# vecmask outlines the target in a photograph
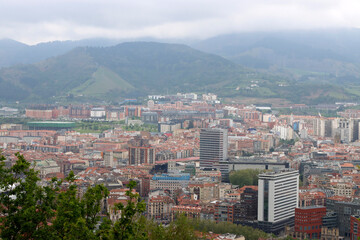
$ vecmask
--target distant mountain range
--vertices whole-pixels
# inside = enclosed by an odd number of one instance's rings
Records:
[[[241,81],[248,72],[252,72],[230,61],[218,56],[201,52],[184,45],[147,42],[122,43],[112,47],[80,47],[60,56],[51,58],[34,64],[21,65],[0,69],[0,95],[5,98],[18,99],[45,99],[57,96],[69,94],[103,98],[114,98],[128,96],[134,96],[171,91],[189,91],[221,88],[223,86],[232,82]]]
[[[286,74],[296,80],[307,80],[307,77],[313,78],[317,74],[327,74],[327,80],[335,81],[337,77],[351,79],[355,78],[360,80],[360,46],[358,43],[360,40],[360,29],[340,29],[338,30],[326,30],[298,31],[259,33],[244,33],[240,34],[224,35],[204,40],[193,45],[193,47],[206,52],[217,54],[242,65],[264,71]]]
[[[18,64],[29,64],[38,62],[46,59],[52,57],[58,56],[66,53],[72,50],[77,47],[86,46],[102,47],[115,45],[120,42],[118,40],[102,39],[89,39],[77,41],[58,41],[42,43],[35,45],[28,45],[14,40],[8,39],[2,39],[0,42],[0,67],[7,67],[12,66]]]
[[[123,40],[93,39],[86,40],[44,43],[33,46],[26,45],[9,39],[0,40],[0,88],[0,100],[42,100],[67,95],[101,99],[116,99],[122,97],[132,97],[155,93],[175,93],[179,91],[212,91],[224,97],[243,98],[279,98],[291,101],[308,103],[342,101],[358,101],[360,96],[360,29],[340,29],[336,30],[302,31],[269,33],[248,33],[225,35],[191,43],[190,47],[185,45],[148,42],[129,42],[117,44]]]
[[[184,41],[167,39],[141,38],[108,39],[102,38],[93,38],[93,39],[58,41],[47,42],[41,43],[34,45],[29,45],[10,39],[0,39],[0,68],[7,67],[19,64],[29,64],[38,62],[44,60],[48,58],[57,56],[62,55],[78,47],[105,47],[114,46],[121,43],[128,42],[149,42],[172,43],[176,43],[187,44],[193,41]]]

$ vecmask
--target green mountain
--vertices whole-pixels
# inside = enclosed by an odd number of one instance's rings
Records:
[[[0,69],[0,84],[4,84],[8,87],[6,91],[13,95],[11,99],[47,99],[51,97],[70,94],[102,98],[141,95],[153,93],[196,90],[215,89],[234,82],[242,82],[250,71],[230,61],[218,56],[201,52],[184,45],[146,42],[139,42],[135,43],[125,43],[110,47],[91,47],[77,48],[62,56],[51,58],[35,64],[23,65]],[[21,91],[21,96],[17,95],[14,89]]]
[[[262,99],[270,102],[275,99],[309,103],[358,100],[360,96],[360,85],[357,81],[356,75],[351,75],[352,78],[342,75],[298,69],[285,68],[273,70],[275,68],[252,70],[220,56],[199,51],[185,45],[148,42],[131,42],[109,47],[80,47],[60,56],[51,58],[34,64],[20,65],[0,69],[0,100],[5,101],[11,100],[36,101],[49,102],[69,96],[73,96],[84,99],[115,100],[125,97],[133,97],[154,94],[185,92],[213,92],[223,97],[229,97],[239,99]],[[322,59],[319,55],[323,55],[326,59],[331,58],[339,60],[342,56],[335,52],[319,51],[305,51],[303,46],[290,43],[286,51],[281,48],[281,44],[275,48],[271,41],[265,41],[258,44],[264,47],[267,43],[278,54],[294,56],[294,62],[298,55],[303,54],[303,58]],[[340,85],[341,81],[349,81],[347,85]],[[348,61],[344,58],[341,63]],[[276,62],[274,58],[271,62]]]

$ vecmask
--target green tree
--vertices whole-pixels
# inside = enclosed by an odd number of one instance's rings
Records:
[[[167,234],[166,228],[161,224],[158,224],[153,221],[151,221],[147,220],[146,227],[148,234],[149,240],[166,240]]]
[[[166,239],[179,240],[191,240],[196,239],[193,228],[186,216],[182,215],[180,215],[172,222],[170,224],[166,230]]]
[[[61,239],[95,239],[94,231],[96,226],[100,220],[99,214],[101,210],[101,204],[104,198],[108,197],[108,190],[102,185],[97,185],[88,188],[83,197],[79,199],[78,194],[77,187],[74,183],[75,179],[73,172],[70,173],[66,180],[70,185],[67,190],[59,193],[57,199],[56,217],[53,223],[53,227],[56,232],[56,235]]]
[[[18,159],[12,167],[6,169],[3,156],[0,157],[0,215],[5,217],[0,218],[0,239],[60,239],[91,239],[112,240],[116,239],[125,240],[148,240],[163,239],[180,240],[195,239],[192,223],[184,216],[180,216],[176,220],[166,227],[157,224],[147,219],[142,215],[146,209],[145,203],[140,200],[139,194],[133,192],[137,182],[130,181],[126,194],[128,201],[126,205],[120,203],[115,205],[115,210],[121,211],[121,218],[113,224],[105,212],[105,217],[100,219],[102,203],[109,193],[103,185],[96,185],[88,188],[82,197],[78,196],[78,188],[75,182],[76,178],[72,171],[64,181],[53,178],[45,187],[39,184],[38,172],[33,169],[28,161],[20,154],[16,154]]]
[[[121,203],[115,204],[115,210],[121,211],[121,216],[119,220],[114,224],[113,229],[114,239],[146,239],[147,234],[140,230],[143,229],[145,223],[139,220],[139,214],[144,213],[146,209],[146,205],[144,201],[139,201],[139,193],[133,193],[133,189],[137,186],[135,181],[129,181],[131,182],[127,185],[129,189],[126,194],[129,198],[126,207]]]
[[[4,156],[0,156],[0,189],[4,194],[0,194],[0,214],[6,217],[0,218],[0,235],[2,239],[45,239],[52,227],[48,224],[55,215],[56,203],[55,205],[56,194],[62,181],[53,178],[49,185],[45,187],[41,187],[36,183],[40,180],[36,171],[30,167],[30,163],[26,161],[22,155],[16,154],[18,159],[12,167],[8,168],[5,167]]]
[[[152,221],[146,220],[146,229],[148,234],[149,240],[188,240],[196,239],[194,228],[192,225],[192,222],[188,220],[186,216],[182,215],[179,215],[176,219],[167,226],[160,225]]]
[[[280,144],[289,145],[294,145],[295,144],[295,140],[293,139],[288,140],[280,139]]]
[[[258,176],[261,172],[260,170],[254,169],[243,169],[245,170],[240,170],[231,172],[230,175],[230,180],[231,184],[238,185],[241,187],[245,186],[246,185],[258,185]]]
[[[5,239],[95,239],[97,238],[104,239],[99,228],[99,233],[95,234],[96,225],[100,222],[99,214],[101,210],[101,204],[103,200],[108,194],[108,190],[102,185],[96,185],[87,189],[82,199],[78,197],[77,187],[74,183],[75,177],[71,171],[63,185],[62,181],[55,178],[46,186],[40,186],[39,181],[38,172],[33,169],[28,161],[26,161],[22,155],[16,154],[18,159],[12,167],[8,168],[5,167],[4,156],[0,156],[0,186],[1,192],[6,194],[0,194],[0,214],[5,217],[0,218],[0,238]],[[59,188],[66,184],[70,185],[64,190]],[[106,236],[106,230],[103,235]]]

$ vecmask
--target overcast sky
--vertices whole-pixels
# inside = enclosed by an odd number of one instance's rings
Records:
[[[30,44],[47,41],[58,40],[73,40],[96,37],[115,38],[129,38],[140,37],[202,39],[221,34],[246,31],[270,31],[277,30],[352,27],[360,27],[360,0],[177,0],[134,0],[130,1],[118,0],[0,0],[0,38],[10,38]]]

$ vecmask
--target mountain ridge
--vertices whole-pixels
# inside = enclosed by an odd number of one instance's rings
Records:
[[[279,40],[265,40],[261,35],[256,43],[249,44],[254,40],[252,34],[240,53],[236,51],[237,47],[231,46],[238,41],[233,39],[229,49],[233,48],[233,55],[245,62],[245,67],[225,57],[211,53],[207,53],[183,44],[175,44],[151,42],[128,42],[106,47],[78,47],[62,55],[54,57],[32,64],[23,64],[0,69],[0,98],[4,99],[33,101],[35,99],[42,101],[72,95],[100,99],[117,99],[123,97],[136,97],[151,94],[160,94],[166,92],[174,93],[184,91],[206,92],[211,91],[222,97],[243,98],[281,98],[294,102],[310,103],[336,101],[357,101],[360,97],[359,67],[355,63],[342,61],[336,51],[330,52],[323,50],[318,51],[322,56],[314,56],[313,46],[293,44],[291,40],[284,40],[293,51],[285,51],[287,44],[279,44]],[[253,63],[259,66],[259,60],[262,65],[252,69],[248,67]],[[305,52],[301,52],[305,48],[309,49]],[[299,58],[300,53],[305,57]],[[227,46],[223,44],[222,50]]]
[[[111,82],[119,84],[118,88],[124,95],[128,93],[142,95],[171,89],[180,91],[189,88],[200,89],[204,86],[217,85],[222,82],[241,81],[241,75],[248,70],[219,56],[202,52],[180,44],[170,44],[147,42],[139,42],[135,43],[124,43],[111,47],[79,47],[63,55],[45,60],[37,63],[0,69],[0,78],[11,86],[16,86],[27,93],[24,98],[35,96],[41,98],[48,98],[55,96],[78,93],[80,95],[86,93],[80,91],[82,85],[89,81],[99,69],[108,69],[107,74],[118,80]],[[100,82],[99,78],[94,80]]]

